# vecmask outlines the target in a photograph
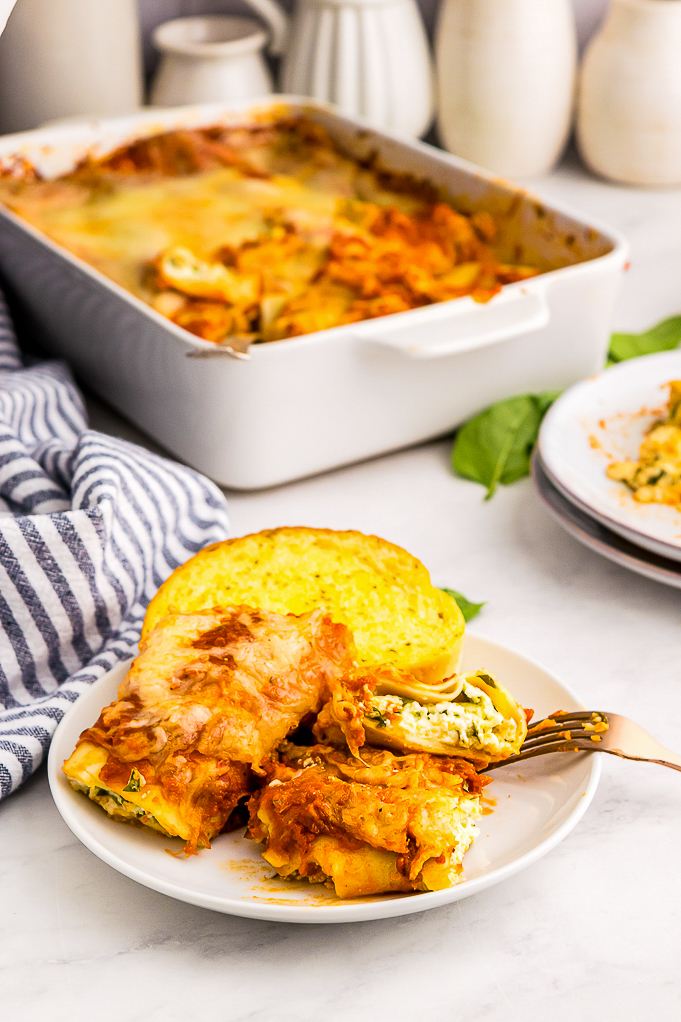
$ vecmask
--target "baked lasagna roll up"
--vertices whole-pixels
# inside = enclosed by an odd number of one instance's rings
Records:
[[[463,757],[480,769],[518,753],[527,733],[527,714],[506,689],[488,673],[481,671],[456,675],[440,684],[428,685],[420,683],[410,675],[380,668],[372,677],[363,677],[363,689],[357,689],[361,705],[361,725],[366,743],[403,752],[418,751],[439,755]],[[343,744],[348,740],[348,727],[334,705],[330,703],[323,707],[315,726],[315,734],[319,740]],[[363,741],[355,736],[358,729],[356,724],[348,746],[356,753],[361,748],[364,757]]]
[[[307,715],[345,688],[341,679],[352,673],[351,637],[345,626],[332,623],[320,610],[298,616],[268,613],[242,606],[163,618],[141,643],[141,651],[119,689],[118,698],[102,712],[94,726],[85,731],[63,768],[72,786],[85,792],[115,818],[142,823],[167,835],[183,837],[187,855],[206,845],[225,826],[237,804],[256,787],[256,776],[282,740]]]
[[[348,751],[320,745],[300,749],[285,743],[280,752],[280,762],[269,784],[250,799],[249,834],[266,845],[262,856],[281,876],[328,884],[341,899],[381,893],[440,890],[460,880],[463,856],[478,832],[474,822],[480,811],[480,794],[488,779],[477,775],[472,765],[464,760],[420,754],[397,756],[387,750],[364,747],[360,761]]]

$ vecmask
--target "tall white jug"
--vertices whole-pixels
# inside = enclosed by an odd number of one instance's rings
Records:
[[[0,40],[0,132],[5,133],[34,127],[47,120],[78,114],[111,115],[128,112],[140,106],[142,101],[141,55],[136,0],[18,0]]]
[[[580,150],[586,162],[598,173],[624,183],[650,185],[681,185],[681,0],[614,0],[610,12],[601,30],[592,41],[585,57],[581,80],[578,123],[578,138]]]
[[[290,24],[282,71],[282,88],[284,92],[306,95],[336,104],[344,114],[364,116],[376,126],[392,129],[415,138],[425,132],[431,122],[433,111],[432,71],[428,44],[421,16],[415,0],[298,0]]]
[[[570,133],[576,68],[576,35],[572,0],[443,0],[436,32],[436,55],[440,136],[447,149],[459,156],[509,177],[534,177],[547,172],[559,157]]]

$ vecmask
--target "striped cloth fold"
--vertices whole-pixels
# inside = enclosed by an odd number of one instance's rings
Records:
[[[0,295],[0,799],[14,791],[41,764],[59,720],[80,694],[115,664],[135,654],[146,605],[166,577],[196,551],[227,536],[227,510],[223,494],[213,483],[187,468],[154,455],[134,445],[88,429],[82,399],[65,365],[51,362],[24,369],[5,304]]]

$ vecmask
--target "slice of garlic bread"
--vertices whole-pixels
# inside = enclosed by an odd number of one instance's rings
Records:
[[[406,551],[382,539],[357,532],[289,527],[266,531],[209,546],[180,567],[164,583],[148,607],[142,635],[146,635],[164,617],[172,613],[193,613],[215,607],[245,604],[271,612],[301,614],[322,606],[333,621],[347,625],[354,635],[361,667],[388,664],[412,674],[421,682],[434,683],[454,673],[459,658],[465,623],[457,604],[450,596],[432,585],[427,569]]]

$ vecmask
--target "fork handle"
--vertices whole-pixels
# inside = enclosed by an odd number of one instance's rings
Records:
[[[627,759],[658,764],[681,772],[681,758],[669,750],[664,750],[666,755],[670,756],[670,760],[641,757],[625,754],[620,750],[600,748],[594,751],[603,752]]]

